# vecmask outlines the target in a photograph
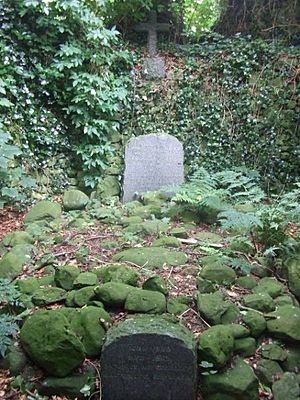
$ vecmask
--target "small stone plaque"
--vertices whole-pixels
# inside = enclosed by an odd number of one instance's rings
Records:
[[[165,67],[165,59],[161,57],[155,57],[151,58],[146,58],[144,61],[143,70],[143,74],[145,78],[150,80],[153,79],[162,79],[164,78],[166,74]]]
[[[127,202],[133,200],[136,195],[149,191],[154,191],[166,186],[177,186],[183,183],[184,179],[183,158],[183,149],[182,145],[175,137],[165,134],[151,134],[133,138],[129,142],[125,150],[125,167],[123,189],[123,202]]]
[[[187,329],[165,321],[160,317],[140,316],[142,317],[120,323],[108,333],[107,340],[102,353],[101,364],[101,375],[103,400],[195,400],[197,376],[196,369],[196,351],[193,344],[192,334]],[[155,325],[159,327],[155,334]],[[183,333],[182,329],[188,331]]]

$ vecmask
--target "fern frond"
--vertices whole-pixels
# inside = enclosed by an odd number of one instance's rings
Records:
[[[234,210],[228,210],[222,212],[218,214],[218,219],[223,229],[235,230],[240,231],[250,231],[256,227],[262,227],[262,222],[259,217],[252,213],[245,213]]]

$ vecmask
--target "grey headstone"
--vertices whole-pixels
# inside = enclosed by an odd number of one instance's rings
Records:
[[[107,334],[107,339],[104,345],[101,358],[101,376],[103,400],[195,400],[196,394],[197,370],[196,350],[193,335],[188,329],[178,324],[167,321],[163,317],[139,315],[120,323],[109,330]]]
[[[123,189],[123,202],[127,202],[133,200],[136,195],[149,191],[154,191],[166,186],[177,186],[183,183],[184,179],[183,158],[183,149],[182,145],[175,137],[165,134],[151,134],[133,138],[129,142],[125,150],[125,167]]]
[[[154,57],[152,58],[146,58],[144,61],[143,70],[143,74],[146,79],[162,79],[166,76],[165,63],[165,59],[161,57]]]

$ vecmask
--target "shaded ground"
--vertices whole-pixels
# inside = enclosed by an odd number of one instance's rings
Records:
[[[147,246],[158,236],[147,236],[137,242],[130,240],[125,236],[120,236],[121,227],[117,225],[106,224],[96,221],[79,229],[66,226],[46,235],[45,239],[39,243],[32,258],[32,263],[24,267],[23,276],[39,276],[43,275],[45,268],[54,261],[59,265],[68,263],[79,266],[82,271],[92,270],[96,266],[104,266],[111,263],[114,254],[127,248]],[[187,254],[189,259],[188,264],[178,267],[164,267],[160,270],[156,269],[155,274],[161,276],[167,282],[170,296],[186,295],[193,299],[196,288],[196,278],[199,271],[199,258],[208,254],[195,246],[192,240],[190,245],[186,239],[182,239],[181,250]],[[178,317],[197,337],[203,330],[210,326],[198,313],[195,303],[194,301],[189,309]],[[13,379],[7,371],[0,371],[0,399],[15,399],[25,400],[29,397],[21,393],[19,389],[11,389],[10,385]],[[1,222],[0,239],[10,231],[20,229],[22,222],[23,214],[14,212],[7,208],[1,215],[3,219]],[[222,289],[226,297],[240,306],[240,300],[241,296],[251,291],[234,285]],[[203,224],[199,225],[190,224],[189,233],[189,239],[194,239],[198,232],[213,232],[222,235],[221,232]],[[141,274],[139,286],[154,272],[147,269],[147,265],[139,266],[132,263],[126,263]],[[122,310],[110,312],[114,321],[119,321],[125,319],[127,313]],[[247,360],[253,365],[260,356],[260,345],[255,355]],[[260,389],[260,398],[271,399],[272,395]],[[100,370],[99,362],[86,360],[86,364],[92,363],[96,370]],[[109,241],[119,243],[111,249],[103,245]],[[42,379],[42,375],[37,374],[31,378],[32,382]],[[65,400],[65,397],[51,396],[50,400]],[[176,227],[177,223],[173,222],[169,224],[171,228]],[[226,247],[225,241],[217,245],[221,247]],[[47,309],[58,307],[59,305],[46,306]],[[251,257],[247,255],[247,260],[251,263]],[[97,387],[99,391],[100,383],[98,378]],[[199,394],[198,400],[203,400]]]

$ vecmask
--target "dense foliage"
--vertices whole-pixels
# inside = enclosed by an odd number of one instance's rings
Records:
[[[132,98],[132,111],[127,126],[130,135],[135,135],[162,131],[177,136],[184,144],[186,163],[190,171],[202,166],[211,170],[217,170],[244,165],[249,168],[258,170],[267,184],[288,183],[296,180],[300,170],[299,157],[299,78],[297,67],[299,60],[299,48],[286,48],[275,42],[269,43],[264,41],[238,36],[228,39],[215,35],[198,45],[182,47],[168,58],[169,79],[162,84],[144,82],[137,76]]]
[[[0,49],[2,62],[0,73],[2,85],[5,89],[4,98],[0,106],[5,107],[5,112],[1,116],[4,130],[8,131],[23,151],[24,157],[29,157],[32,168],[45,168],[51,157],[60,152],[67,155],[69,149],[78,154],[79,168],[84,170],[86,185],[94,186],[101,171],[106,165],[106,158],[113,150],[108,137],[119,129],[118,114],[121,110],[120,106],[126,99],[127,72],[125,67],[130,60],[129,52],[122,49],[118,33],[115,29],[105,27],[104,18],[96,13],[97,8],[77,0],[67,1],[61,0],[46,2],[31,0],[2,1],[0,11],[1,24]]]

